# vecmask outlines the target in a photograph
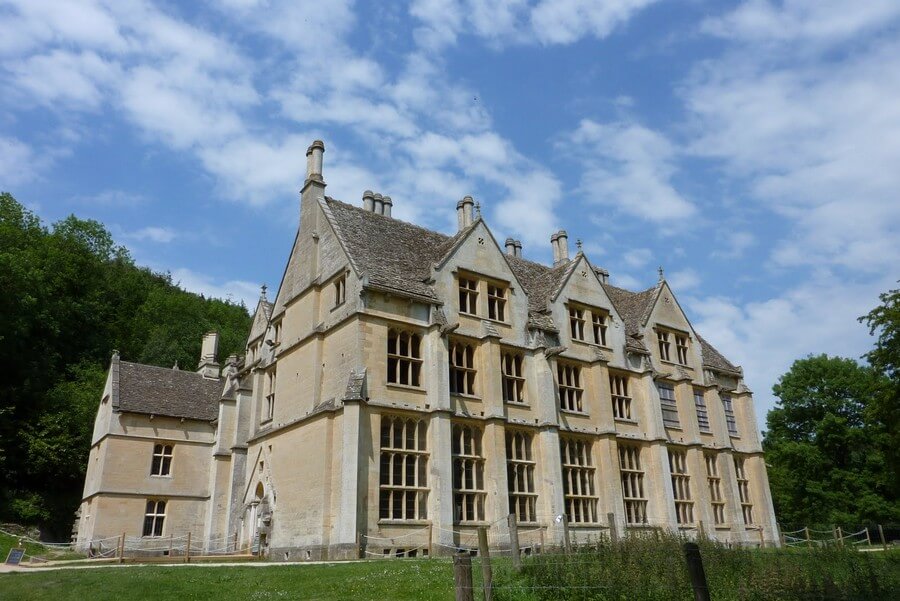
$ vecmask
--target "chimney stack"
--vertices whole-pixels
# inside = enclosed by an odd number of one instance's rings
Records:
[[[559,236],[558,233],[554,233],[551,237],[551,243],[553,254],[553,264],[556,265],[559,261],[559,253],[558,240]]]
[[[362,198],[363,202],[363,206],[364,210],[369,211],[374,211],[374,193],[370,190],[366,190],[363,194]]]
[[[505,244],[506,254],[512,256],[516,256],[515,240],[511,238],[506,238]]]
[[[198,372],[206,378],[215,379],[219,379],[219,365],[217,361],[218,340],[219,336],[217,332],[208,332],[203,336],[201,350],[201,355],[198,367]]]
[[[388,196],[383,196],[383,208],[382,213],[384,216],[391,217],[392,205],[392,199]]]
[[[457,207],[458,225],[460,230],[472,224],[474,220],[473,215],[474,199],[470,196],[465,196],[462,200],[457,203]]]
[[[379,192],[374,195],[374,209],[373,209],[376,214],[383,214],[383,197]]]
[[[520,240],[515,240],[515,251],[514,256],[521,258],[522,256],[522,244]]]
[[[314,180],[312,181],[324,182],[322,175],[323,155],[325,149],[324,144],[321,140],[315,140],[309,147],[307,151],[307,181]]]
[[[557,235],[558,261],[561,263],[569,261],[568,242],[568,238],[566,230],[560,230]]]

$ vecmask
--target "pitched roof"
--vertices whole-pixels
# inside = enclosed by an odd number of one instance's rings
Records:
[[[696,334],[701,344],[702,360],[703,365],[717,369],[739,373],[741,369],[729,361],[711,344],[698,334]]]
[[[427,283],[431,276],[431,266],[441,258],[465,232],[447,236],[400,220],[385,216],[326,197],[323,207],[352,262],[362,273],[368,276],[369,285],[437,300],[433,287]]]
[[[216,419],[218,415],[218,402],[222,394],[224,382],[220,379],[208,379],[197,373],[115,360],[118,364],[117,386],[118,390],[113,399],[114,406],[118,411],[209,421]]]
[[[258,303],[251,327],[250,333],[248,337],[248,341],[252,341],[265,333],[272,315],[273,304],[261,297]]]
[[[645,353],[649,352],[640,335],[641,328],[649,317],[659,286],[655,286],[640,292],[633,292],[607,284],[603,284],[604,289],[625,323],[626,343],[626,348],[633,351]]]

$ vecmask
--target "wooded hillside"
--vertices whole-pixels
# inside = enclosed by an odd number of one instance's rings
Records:
[[[125,248],[116,244],[103,224],[71,216],[48,227],[6,192],[0,196],[0,363],[3,373],[0,379],[0,508],[0,520],[39,525],[54,538],[67,539],[80,498],[92,427],[112,350],[119,349],[122,359],[168,367],[177,364],[186,370],[196,368],[203,333],[213,330],[220,332],[219,358],[241,352],[251,324],[246,306],[185,292],[169,276],[136,266]]]

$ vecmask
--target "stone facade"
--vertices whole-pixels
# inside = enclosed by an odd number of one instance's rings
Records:
[[[508,544],[506,515],[516,513],[522,546],[561,543],[565,522],[574,541],[655,528],[679,530],[737,544],[777,544],[778,535],[751,395],[740,371],[695,332],[663,276],[655,287],[635,294],[609,285],[607,271],[593,265],[580,250],[569,258],[566,232],[553,234],[554,266],[526,261],[516,240],[500,246],[468,197],[459,203],[459,232],[448,237],[390,217],[391,200],[367,191],[359,208],[325,197],[320,141],[310,147],[297,236],[274,304],[261,296],[243,357],[230,357],[219,374],[213,341],[206,341],[199,371],[173,383],[153,368],[113,360],[97,419],[77,527],[79,545],[110,535],[147,536],[147,502],[166,501],[161,529],[146,538],[191,532],[203,540],[219,537],[254,543],[277,559],[346,558],[411,549],[447,552],[464,545],[477,526],[493,524],[498,544]],[[159,476],[155,456],[159,444],[171,447],[170,474]]]

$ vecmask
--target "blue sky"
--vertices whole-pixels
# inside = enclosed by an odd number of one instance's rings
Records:
[[[394,198],[394,215],[452,233],[456,200],[473,194],[498,238],[521,238],[527,259],[550,260],[549,234],[564,227],[616,284],[638,290],[654,284],[660,264],[696,328],[745,370],[762,426],[775,379],[797,358],[817,351],[859,358],[872,341],[858,321],[900,277],[900,4],[894,0],[753,0],[742,2],[652,0],[422,1],[389,3],[228,0],[193,2],[0,0],[0,189],[9,191],[50,223],[71,213],[101,220],[143,265],[171,273],[187,289],[254,302],[261,282],[277,287],[296,227],[306,148],[313,138],[324,139],[327,194],[355,203],[367,187]]]

